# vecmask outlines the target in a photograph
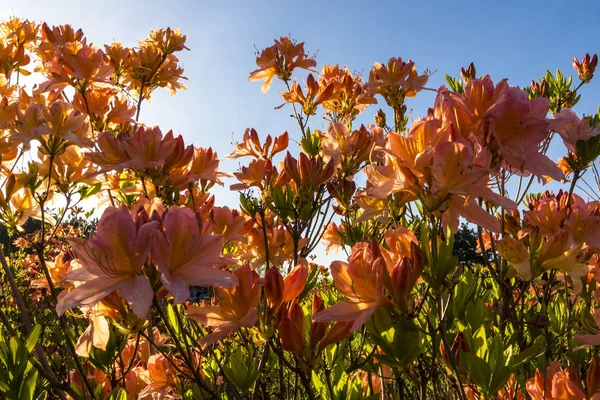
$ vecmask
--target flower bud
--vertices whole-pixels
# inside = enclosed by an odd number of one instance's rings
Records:
[[[547,83],[544,79],[541,83],[533,81],[532,82],[530,86],[531,91],[536,98],[539,97],[548,97],[549,95],[549,88]]]
[[[288,318],[295,324],[296,324],[303,336],[305,332],[305,318],[304,313],[302,308],[295,299],[290,305],[288,312]]]
[[[597,357],[593,356],[591,360],[590,364],[588,368],[586,379],[588,391],[588,394],[591,396],[596,393],[600,392],[600,363]]]
[[[283,301],[288,302],[294,300],[301,294],[304,289],[306,283],[307,275],[307,270],[305,264],[298,264],[283,280]]]
[[[336,343],[348,338],[352,334],[353,330],[352,329],[353,321],[348,322],[338,322],[334,324],[325,337],[318,345],[318,349],[321,350],[325,349],[329,344]]]
[[[444,360],[448,367],[452,367],[452,359],[456,367],[461,373],[465,372],[463,367],[460,362],[460,356],[462,352],[468,352],[469,349],[462,331],[459,331],[456,336],[450,350],[449,354],[446,349],[443,340],[440,344],[440,351]]]
[[[374,117],[376,125],[381,128],[383,128],[387,127],[386,116],[385,112],[381,109],[379,109],[376,113]]]
[[[267,305],[270,309],[276,309],[280,306],[283,301],[284,285],[284,281],[282,276],[278,269],[272,266],[265,274],[265,297]]]
[[[466,84],[467,84],[476,77],[476,71],[473,63],[471,62],[465,71],[464,67],[461,67],[461,77],[465,83]]]
[[[596,68],[598,64],[598,57],[596,53],[591,58],[588,52],[580,62],[575,56],[573,59],[573,65],[574,69],[578,72],[579,79],[584,83],[589,83],[593,77]]]
[[[408,295],[414,284],[413,277],[413,267],[411,259],[407,257],[403,257],[401,261],[394,267],[391,274],[392,288],[392,292],[398,305],[404,312],[408,312],[408,302],[407,304]]]
[[[309,345],[311,349],[315,349],[318,343],[324,338],[328,324],[329,323],[317,322],[312,322],[309,331],[310,340]],[[312,315],[315,315],[316,313],[325,309],[324,303],[319,296],[315,294],[313,298]]]
[[[356,190],[356,185],[354,181],[345,179],[340,181],[336,180],[328,181],[327,186],[328,192],[338,201],[341,206],[345,208],[349,205]]]

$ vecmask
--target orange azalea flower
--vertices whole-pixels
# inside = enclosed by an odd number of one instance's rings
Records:
[[[333,122],[329,125],[326,133],[320,132],[321,147],[325,161],[333,159],[335,166],[345,172],[347,176],[354,176],[358,171],[362,163],[369,160],[372,155],[373,148],[377,145],[384,146],[385,142],[383,130],[370,125],[368,129],[362,125],[358,130],[350,132],[346,124]]]
[[[25,112],[18,110],[18,122],[16,128],[16,132],[12,137],[13,139],[22,140],[26,149],[28,149],[30,141],[36,139],[42,143],[42,151],[51,154],[55,154],[59,153],[66,147],[72,144],[82,147],[91,147],[93,143],[89,137],[90,132],[88,123],[86,122],[87,116],[74,109],[73,105],[59,100],[49,105],[45,105],[34,103],[29,104]],[[53,140],[54,138],[62,139],[62,141]]]
[[[187,35],[182,35],[179,29],[173,29],[169,28],[163,29],[162,28],[151,32],[145,42],[153,44],[162,50],[163,54],[167,55],[177,51],[190,50],[184,45],[187,39]]]
[[[499,391],[497,395],[500,400],[525,400],[525,396],[522,391],[518,389],[518,382],[516,376],[513,374],[511,374],[510,378],[504,387]]]
[[[233,271],[239,283],[230,289],[220,288],[215,289],[218,300],[218,305],[214,306],[201,306],[189,305],[187,315],[198,322],[203,326],[215,328],[211,334],[200,339],[200,344],[202,348],[214,343],[230,334],[237,329],[244,327],[250,327],[254,326],[257,316],[257,311],[256,307],[260,299],[261,285],[258,274],[250,269],[247,264]]]
[[[9,227],[22,231],[22,226],[30,218],[42,220],[42,214],[39,206],[28,189],[24,188],[22,182],[17,180],[16,175],[10,174],[0,189],[0,220]],[[46,214],[44,217],[44,222],[54,224],[54,219]],[[52,195],[52,190],[49,194],[49,200]]]
[[[511,237],[507,236],[496,243],[496,249],[502,258],[504,258],[514,269],[522,279],[529,280],[532,278],[532,274],[530,260],[530,254],[527,248],[519,241]]]
[[[545,374],[538,369],[536,372],[535,377],[528,380],[526,385],[528,394],[535,400],[584,400],[587,398],[583,390],[580,379],[577,373],[569,369],[565,370],[561,370],[559,361],[552,361]]]
[[[149,177],[155,185],[163,186],[173,173],[176,185],[186,185],[190,179],[205,179],[214,177],[218,160],[211,149],[196,148],[195,154],[192,146],[185,146],[180,134],[176,138],[171,130],[164,136],[158,127],[151,128],[141,127],[132,135],[128,132],[122,132],[115,136],[109,133],[103,133],[98,136],[98,145],[99,151],[86,153],[86,157],[95,163],[102,167],[101,172],[112,170],[121,171],[126,168],[133,169],[138,177]]]
[[[82,94],[81,92],[76,92],[73,98],[73,104],[76,110],[84,114],[88,114],[93,124],[98,125],[97,121],[99,120],[103,122],[105,116],[110,110],[109,106],[112,99],[116,92],[108,88],[103,89],[88,90]]]
[[[76,146],[70,146],[64,152],[53,159],[51,174],[48,169],[50,165],[49,157],[43,153],[39,152],[38,156],[41,161],[38,165],[38,176],[43,177],[51,176],[53,184],[57,186],[57,191],[64,193],[68,193],[73,188],[78,185],[83,184],[90,186],[96,182],[95,176],[96,170],[90,161],[86,159],[80,148]]]
[[[151,398],[158,398],[162,399],[167,398],[171,395],[175,394],[175,388],[177,387],[176,374],[170,361],[162,354],[151,355],[148,361],[147,368],[148,372],[146,380],[147,386],[139,393],[139,397],[143,398],[147,396],[151,396]]]
[[[124,388],[127,394],[127,400],[152,400],[151,393],[144,397],[139,396],[141,393],[148,384],[146,381],[148,373],[143,367],[139,366],[130,369],[124,378],[125,384]]]
[[[106,172],[112,170],[119,172],[125,169],[130,158],[125,149],[128,136],[128,133],[120,133],[115,136],[107,132],[103,132],[98,135],[96,143],[99,151],[95,152],[87,152],[85,156],[101,168],[100,172]]]
[[[106,56],[102,50],[93,46],[78,41],[76,42],[70,42],[56,48],[54,57],[49,60],[44,62],[43,71],[48,80],[42,83],[34,90],[34,94],[38,94],[56,90],[61,91],[67,86],[72,86],[77,92],[85,92],[89,87],[99,88],[106,87],[113,72],[111,65],[107,63]]]
[[[117,289],[121,297],[128,301],[132,307],[135,314],[141,318],[146,318],[154,294],[149,281],[144,275],[140,275],[141,269],[147,258],[150,246],[149,234],[156,224],[150,223],[143,225],[138,231],[129,211],[125,208],[119,208],[109,207],[103,214],[98,224],[96,234],[88,240],[73,237],[69,241],[75,255],[82,264],[82,268],[73,271],[66,278],[70,281],[77,281],[83,283],[60,299],[56,307],[57,313],[61,316],[67,309],[77,306],[93,306]]]
[[[270,309],[274,310],[278,309],[281,304],[289,302],[296,299],[300,295],[306,285],[307,272],[305,264],[298,264],[284,279],[276,267],[269,268],[265,274],[265,297]]]
[[[321,185],[325,184],[328,180],[332,178],[335,173],[335,169],[333,160],[329,160],[326,164],[321,159],[315,158],[309,158],[304,152],[300,153],[297,161],[288,151],[284,161],[284,172],[297,186],[299,195],[301,199],[312,198],[315,190]]]
[[[516,204],[511,200],[492,191],[489,184],[489,162],[484,152],[479,151],[468,141],[460,137],[452,125],[441,126],[440,122],[430,118],[410,128],[407,138],[395,133],[390,133],[390,139],[385,152],[385,165],[370,166],[367,170],[368,179],[374,185],[367,190],[369,194],[379,198],[384,198],[393,193],[405,192],[421,199],[425,209],[431,212],[442,212],[443,223],[457,229],[460,216],[488,230],[499,231],[501,226],[497,219],[482,209],[474,200],[479,197],[508,209],[516,209]]]
[[[575,56],[572,63],[574,68],[578,73],[578,78],[584,83],[589,83],[593,77],[596,68],[598,64],[598,57],[596,53],[591,57],[589,53],[585,53],[587,54],[582,58],[581,63]]]
[[[30,49],[34,46],[38,39],[38,35],[40,26],[35,23],[28,20],[22,20],[16,17],[11,17],[10,19],[0,24],[0,35],[6,40],[11,42],[17,46],[22,46],[26,49]]]
[[[258,134],[254,128],[247,128],[243,137],[242,143],[235,143],[236,150],[235,150],[224,158],[231,159],[235,159],[246,156],[250,156],[259,159],[266,159],[271,160],[274,155],[286,149],[289,143],[289,137],[287,131],[282,133],[281,135],[273,140],[270,134],[266,136],[265,143],[261,146]]]
[[[236,284],[235,276],[217,268],[233,263],[233,258],[221,256],[224,239],[222,235],[204,235],[202,229],[193,211],[184,207],[172,207],[163,214],[162,223],[163,231],[153,233],[153,245],[150,251],[153,262],[161,273],[161,280],[166,289],[173,295],[175,304],[185,302],[190,297],[189,285],[204,286],[217,286],[229,288]]]
[[[262,193],[273,179],[277,177],[278,173],[276,167],[274,167],[271,161],[267,159],[256,159],[251,161],[248,166],[242,166],[240,172],[235,172],[234,175],[241,183],[230,185],[231,190],[244,190],[253,187],[258,187]]]
[[[112,297],[111,302],[101,302],[85,311],[89,322],[88,326],[82,335],[78,339],[75,350],[78,355],[82,357],[89,357],[93,346],[94,347],[105,351],[110,339],[110,328],[109,323],[106,317],[109,317],[115,321],[119,321],[119,316],[127,313],[121,309],[113,309],[110,305],[122,303],[121,298],[114,292],[108,297]]]
[[[112,106],[109,112],[106,116],[106,121],[110,128],[115,128],[119,125],[125,123],[131,123],[134,121],[133,117],[135,113],[136,109],[134,106],[130,106],[125,96],[118,94],[113,99]]]
[[[283,291],[282,300],[285,302],[289,302],[297,298],[301,293],[304,289],[306,283],[307,275],[307,268],[305,264],[299,263],[289,272],[283,280]]]
[[[56,257],[54,261],[46,261],[47,266],[50,273],[51,280],[54,287],[63,287],[66,278],[73,268],[72,261],[67,259],[67,253],[61,253]],[[41,278],[32,281],[32,287],[37,288],[44,288],[49,289],[48,281],[45,276]]]
[[[342,69],[337,66],[325,65],[321,73],[320,86],[326,87],[332,84],[334,88],[334,94],[329,100],[323,101],[322,106],[328,111],[328,115],[334,120],[339,121],[349,122],[355,119],[357,115],[371,104],[378,104],[372,92],[368,90],[367,85],[363,83],[360,76],[355,77],[348,71],[347,67]]]
[[[237,241],[246,243],[248,240],[246,236],[242,234],[246,222],[246,218],[242,215],[237,210],[226,207],[215,207],[211,209],[210,218],[210,229],[212,233],[222,235],[227,240]]]
[[[159,127],[150,128],[140,127],[132,137],[128,138],[125,150],[130,159],[124,164],[129,168],[136,170],[140,170],[158,167],[165,165],[167,159],[175,149],[177,143],[171,130],[164,137]]]
[[[10,126],[14,124],[17,115],[17,111],[18,103],[13,101],[9,101],[8,97],[4,96],[0,102],[0,129],[6,129]]]
[[[342,292],[349,300],[335,305],[314,315],[313,322],[328,322],[332,321],[345,322],[352,322],[351,331],[355,331],[365,324],[377,308],[391,306],[390,302],[383,294],[385,262],[382,256],[378,244],[374,241],[370,243],[359,243],[353,247],[347,263],[339,261],[332,262],[331,272],[336,288]]]
[[[273,266],[282,266],[286,261],[290,261],[293,257],[294,247],[292,238],[290,232],[283,227],[275,227],[267,225],[266,229],[267,243],[267,249],[265,249],[265,240],[262,226],[256,225],[249,230],[248,235],[248,243],[241,246],[239,259],[249,262],[252,268],[256,269],[266,264],[266,251],[268,251],[269,262]],[[308,243],[308,238],[299,239],[297,251],[301,251]]]
[[[193,151],[193,157],[191,161],[183,170],[187,176],[188,181],[190,182],[198,180],[214,182],[222,185],[223,183],[220,178],[227,177],[231,177],[231,175],[223,172],[217,171],[220,163],[216,152],[211,148],[196,147]]]
[[[124,48],[120,42],[114,42],[110,45],[105,45],[105,53],[107,57],[109,63],[113,69],[113,76],[109,79],[116,85],[120,86],[123,82],[123,77],[125,73],[125,69],[129,62],[131,56],[132,50],[128,48]]]
[[[338,226],[335,222],[331,222],[327,227],[322,236],[322,240],[327,243],[326,254],[329,254],[333,249],[339,254],[339,249],[343,247],[344,245],[342,238],[340,237],[340,233],[344,234],[344,229],[342,225]]]
[[[12,73],[18,71],[24,74],[29,74],[29,72],[21,68],[29,64],[31,60],[29,55],[25,54],[25,50],[24,46],[19,46],[7,41],[0,40],[0,73],[4,74],[7,79],[10,79]]]
[[[386,99],[386,101],[391,107],[395,107],[404,103],[404,97],[415,97],[418,92],[422,90],[428,79],[428,74],[418,75],[412,61],[405,62],[400,58],[391,58],[386,65],[375,63],[370,73],[369,80],[369,88]]]
[[[301,87],[294,80],[289,91],[282,94],[283,99],[288,103],[297,103],[301,106],[302,110],[306,116],[316,115],[317,106],[318,106],[325,101],[329,101],[335,96],[334,91],[334,85],[331,83],[325,86],[320,86],[312,74],[309,74],[307,80],[307,93],[305,95]]]
[[[123,82],[134,96],[139,96],[140,92],[144,99],[150,99],[152,91],[158,87],[167,87],[172,95],[178,90],[186,90],[185,85],[180,81],[187,79],[183,75],[183,70],[179,65],[179,59],[173,54],[164,54],[160,44],[151,40],[142,42],[141,41],[139,49],[132,49],[125,67]]]
[[[320,352],[328,345],[346,339],[352,332],[349,328],[350,323],[336,323],[327,333],[328,323],[321,322],[308,321],[308,329],[304,312],[301,306],[294,300],[287,309],[282,309],[278,328],[281,342],[283,349],[292,352],[310,368],[318,365]],[[324,305],[320,297],[315,294],[313,298],[312,311],[313,316],[324,310]]]
[[[273,78],[277,77],[284,81],[288,81],[291,77],[293,70],[299,68],[310,70],[310,68],[316,66],[316,60],[307,57],[304,51],[304,42],[299,43],[295,43],[288,37],[281,37],[280,40],[276,40],[274,45],[263,50],[256,58],[256,62],[258,69],[250,73],[249,81],[264,80],[261,90],[264,94],[269,90]]]
[[[42,39],[38,50],[38,54],[43,61],[48,61],[55,55],[56,49],[69,43],[74,42],[78,42],[85,43],[86,41],[83,33],[81,29],[75,31],[73,27],[69,25],[54,26],[51,28],[44,22],[41,27]]]

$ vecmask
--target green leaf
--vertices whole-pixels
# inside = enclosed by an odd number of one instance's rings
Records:
[[[520,351],[513,359],[512,366],[514,371],[531,360],[540,356],[544,354],[544,349],[535,341],[531,346],[525,349]]]
[[[37,370],[33,369],[23,381],[21,384],[20,399],[25,400],[30,400],[34,398],[35,393],[37,384],[38,374]]]
[[[467,304],[465,312],[465,318],[467,322],[473,330],[479,329],[482,325],[484,321],[485,315],[485,305],[482,299],[478,299],[473,302]]]
[[[87,198],[96,194],[101,191],[101,184],[100,182],[86,188],[85,192],[82,194],[82,198]]]
[[[127,400],[127,392],[122,388],[121,388],[117,391],[110,394],[109,400]]]
[[[494,372],[493,376],[488,388],[487,393],[497,393],[506,383],[510,377],[512,371],[510,367],[506,366],[503,366]]]
[[[174,328],[175,332],[179,335],[181,331],[181,329],[179,325],[177,317],[176,317],[174,308],[172,304],[168,303],[167,306],[167,316],[169,320],[170,325]]]
[[[30,334],[25,343],[25,346],[29,354],[30,353],[31,353],[38,341],[42,331],[42,329],[41,325],[37,324],[33,327],[33,328]]]
[[[465,366],[472,380],[478,387],[481,391],[487,394],[487,391],[491,376],[491,371],[489,365],[482,359],[473,353],[467,352],[462,352],[460,356],[461,360],[461,364]]]

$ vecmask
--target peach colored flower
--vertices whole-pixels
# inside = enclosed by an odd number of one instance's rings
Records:
[[[579,118],[571,109],[566,109],[556,114],[555,119],[567,122],[557,129],[558,132],[563,140],[566,147],[572,152],[576,152],[576,148],[577,142],[582,141],[586,142],[596,136],[600,135],[600,123],[587,117]]]
[[[153,296],[153,291],[149,281],[145,276],[140,274],[143,265],[146,261],[150,246],[149,233],[155,227],[154,223],[145,224],[138,230],[129,211],[125,208],[119,208],[109,207],[103,214],[98,224],[96,234],[89,239],[71,238],[69,242],[75,255],[83,267],[73,271],[67,276],[67,280],[82,282],[76,288],[60,299],[56,307],[57,313],[61,316],[67,309],[77,306],[93,306],[114,291],[118,289],[119,295],[129,302],[135,314],[141,318],[146,318]]]
[[[578,374],[575,374],[568,370],[561,370],[559,361],[552,361],[545,374],[538,369],[536,372],[535,377],[528,380],[526,386],[528,394],[535,400],[585,400],[586,396],[583,390]]]
[[[274,139],[268,134],[263,145],[261,145],[257,131],[252,128],[247,128],[245,132],[241,143],[235,143],[235,150],[224,158],[235,159],[242,157],[249,156],[259,159],[267,159],[271,160],[274,155],[286,149],[289,143],[289,136],[287,131]]]
[[[278,40],[276,40],[274,45],[263,50],[256,58],[256,62],[258,69],[250,73],[249,81],[264,80],[261,90],[264,94],[269,90],[273,78],[277,77],[284,81],[288,81],[291,77],[293,70],[299,68],[310,70],[310,68],[316,66],[316,60],[308,58],[304,51],[304,42],[296,43],[288,37],[282,37]]]
[[[166,289],[173,295],[175,303],[182,303],[190,297],[189,285],[204,286],[216,286],[230,288],[236,284],[235,276],[218,268],[232,263],[234,259],[221,255],[224,239],[222,235],[204,235],[202,227],[191,209],[184,207],[172,207],[163,214],[161,232],[153,231],[152,247],[150,251],[153,263],[161,273],[161,280]]]
[[[386,65],[379,63],[375,63],[370,73],[369,80],[369,88],[386,99],[386,102],[392,107],[398,106],[404,102],[404,97],[415,97],[418,92],[421,91],[428,80],[428,74],[418,75],[412,61],[405,62],[400,58],[392,57]]]
[[[336,261],[331,264],[331,273],[336,288],[346,296],[348,300],[337,304],[312,316],[314,322],[328,322],[332,321],[343,322],[352,322],[351,331],[355,331],[365,324],[375,310],[381,307],[386,307],[391,305],[388,299],[383,295],[385,262],[375,241],[370,243],[360,243],[354,246],[347,262]]]
[[[215,328],[211,334],[200,339],[200,344],[202,348],[214,343],[230,334],[241,327],[250,327],[254,326],[257,316],[257,311],[256,307],[260,299],[261,285],[258,274],[250,269],[247,264],[233,271],[237,278],[238,284],[229,289],[221,288],[215,288],[219,304],[215,306],[199,306],[189,305],[187,315],[201,324],[202,326]]]

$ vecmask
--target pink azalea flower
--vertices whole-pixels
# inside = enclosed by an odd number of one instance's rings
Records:
[[[132,307],[134,313],[141,318],[145,318],[152,302],[153,291],[149,281],[145,276],[140,274],[143,265],[146,261],[150,245],[149,233],[154,227],[156,223],[149,223],[144,225],[138,230],[128,209],[110,207],[104,213],[99,221],[96,234],[87,240],[80,238],[70,238],[69,242],[75,255],[83,267],[73,271],[67,276],[67,280],[81,282],[81,284],[60,299],[56,307],[57,313],[61,316],[67,309],[77,306],[93,306],[117,289],[121,297],[128,301]]]
[[[183,207],[177,208],[173,207],[163,214],[162,231],[154,231],[151,252],[152,260],[161,274],[161,280],[166,289],[174,296],[175,303],[181,303],[187,300],[190,294],[189,285],[204,286],[217,286],[230,288],[236,284],[236,276],[217,268],[232,263],[234,259],[221,255],[225,237],[221,235],[204,235],[204,230],[193,212],[188,208]]]

